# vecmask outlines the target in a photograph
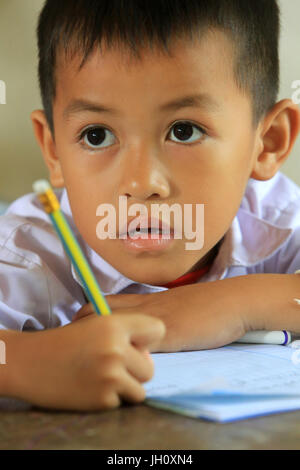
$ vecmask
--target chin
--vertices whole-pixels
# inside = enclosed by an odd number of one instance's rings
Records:
[[[156,276],[155,275],[151,276],[150,277],[148,272],[147,275],[143,276],[144,275],[138,276],[136,274],[132,276],[128,273],[124,275],[135,282],[142,284],[146,284],[156,286],[161,286],[173,280],[175,280],[168,277],[163,277],[162,278],[161,273]]]

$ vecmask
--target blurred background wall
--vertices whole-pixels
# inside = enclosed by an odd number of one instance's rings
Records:
[[[44,2],[43,0],[0,0],[0,79],[6,83],[6,104],[0,104],[0,200],[4,200],[9,202],[26,193],[32,192],[31,185],[33,180],[43,177],[47,177],[47,171],[42,159],[41,153],[35,139],[30,118],[31,111],[42,107],[39,94],[37,74],[37,50],[35,33],[38,14]],[[279,99],[286,98],[291,98],[295,90],[291,89],[293,81],[300,80],[300,0],[280,0],[282,12],[282,31],[280,52],[281,58],[281,86]],[[292,153],[282,171],[300,185],[300,136]]]

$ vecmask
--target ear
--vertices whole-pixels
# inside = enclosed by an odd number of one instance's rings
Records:
[[[56,153],[56,146],[54,138],[49,128],[46,117],[44,111],[40,110],[35,110],[30,115],[33,126],[34,132],[37,142],[41,149],[43,156],[45,162],[49,170],[50,177],[50,181],[53,186],[59,188],[64,187],[64,180],[63,176],[60,162],[59,158]]]
[[[254,162],[251,178],[259,180],[269,180],[276,174],[289,155],[292,149],[300,130],[300,108],[291,100],[286,99],[277,103],[265,117],[259,126],[259,133],[258,137],[260,150]]]

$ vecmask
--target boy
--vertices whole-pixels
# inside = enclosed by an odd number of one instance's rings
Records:
[[[278,63],[279,11],[275,0],[179,0],[150,2],[99,0],[47,0],[40,17],[38,31],[40,84],[44,108],[33,112],[31,116],[37,141],[41,148],[54,187],[66,189],[57,192],[62,208],[86,254],[114,315],[98,318],[86,302],[81,285],[35,195],[27,195],[12,204],[1,222],[1,301],[0,308],[1,338],[6,344],[7,364],[1,368],[0,395],[20,398],[42,407],[87,410],[117,407],[123,399],[136,404],[144,399],[142,383],[151,377],[154,368],[146,351],[176,351],[219,347],[238,339],[250,330],[287,329],[300,332],[300,309],[294,299],[300,297],[300,278],[294,272],[300,268],[300,189],[278,171],[290,152],[300,129],[300,111],[291,100],[276,101],[279,80]],[[129,208],[138,202],[150,210],[153,204],[205,204],[205,236],[202,248],[188,251],[185,247],[186,239],[169,238],[169,242],[155,251],[153,240],[127,242],[119,238],[102,240],[97,235],[97,208],[102,204],[112,204],[118,213],[119,196],[125,197]]]

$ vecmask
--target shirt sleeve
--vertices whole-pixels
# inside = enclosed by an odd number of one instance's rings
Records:
[[[265,261],[265,272],[271,272],[283,274],[292,274],[299,270],[300,270],[300,226],[292,231],[293,232],[286,242],[273,258]]]
[[[280,212],[280,216],[275,221],[276,224],[281,227],[288,227],[292,229],[292,233],[285,242],[271,259],[267,259],[264,263],[264,272],[271,272],[283,274],[291,274],[300,269],[300,196],[289,203],[287,207]]]
[[[44,224],[39,225],[26,221],[22,222],[18,217],[12,216],[0,217],[0,329],[7,329],[23,331],[33,331],[63,326],[69,323],[74,315],[84,303],[82,291],[70,274],[69,264],[52,228]]]
[[[50,327],[49,294],[46,279],[41,266],[11,251],[4,246],[0,251],[0,329],[25,330],[39,330]]]

